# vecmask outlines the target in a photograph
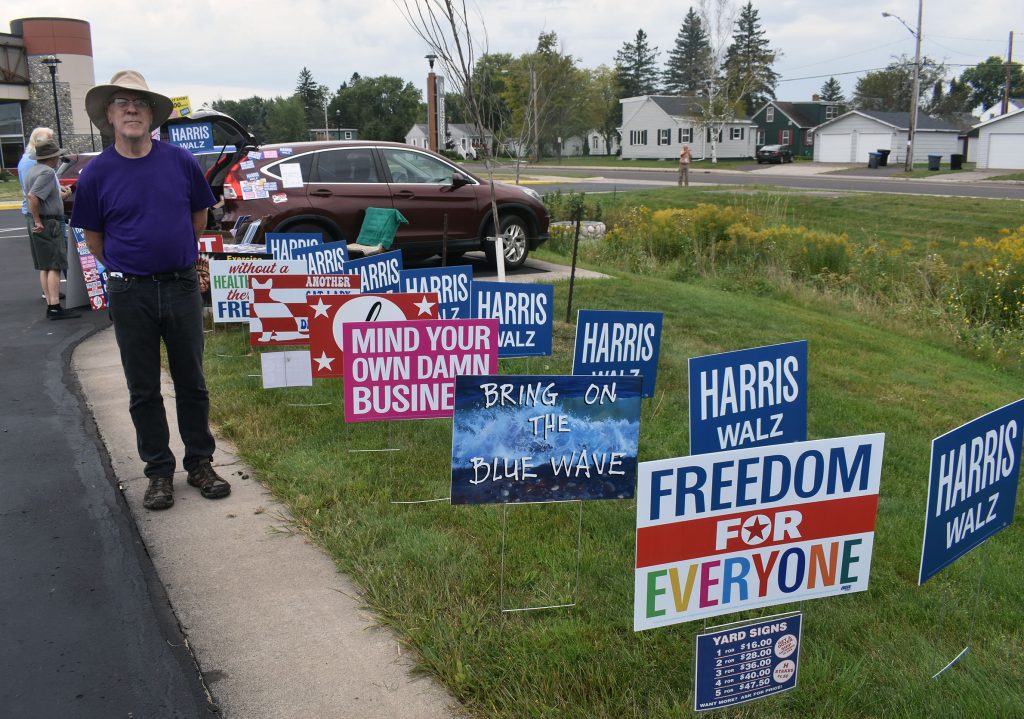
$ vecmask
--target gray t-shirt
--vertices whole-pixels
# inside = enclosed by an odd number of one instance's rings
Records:
[[[25,185],[28,190],[27,194],[33,195],[40,201],[40,214],[44,215],[63,216],[63,205],[60,195],[59,186],[54,169],[42,163],[37,163],[28,170]]]

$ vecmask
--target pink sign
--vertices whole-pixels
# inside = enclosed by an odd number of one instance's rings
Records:
[[[461,320],[443,320],[347,322],[342,327],[345,348],[344,363],[345,422],[403,419],[448,418],[453,416],[455,379],[459,376],[496,374],[498,366],[498,319],[465,319]]]

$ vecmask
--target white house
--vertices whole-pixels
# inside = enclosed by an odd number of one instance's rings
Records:
[[[819,125],[814,129],[814,161],[819,162],[850,163],[867,163],[869,153],[881,150],[890,150],[889,163],[902,163],[906,159],[910,112],[881,112],[862,110],[853,110]],[[948,163],[951,154],[962,154],[962,143],[959,138],[959,129],[941,120],[919,113],[914,144],[914,162],[926,163],[929,155],[942,155]]]
[[[979,118],[980,122],[984,123],[996,118],[1002,114],[1002,103],[1001,101],[984,110],[980,113]],[[1009,98],[1008,105],[1008,114],[1024,108],[1024,98]]]
[[[592,130],[585,135],[575,135],[566,139],[561,148],[561,156],[566,157],[578,157],[587,154],[594,156],[616,155],[619,147],[618,139],[613,137],[611,146],[609,148],[604,135],[595,130]],[[584,151],[584,143],[587,147],[587,152]]]
[[[682,145],[689,143],[694,159],[711,157],[712,129],[701,125],[699,99],[691,97],[650,95],[621,99],[623,122],[621,127],[622,159],[677,159]],[[753,158],[756,148],[756,125],[748,118],[737,118],[724,125],[717,141],[717,158]]]
[[[447,149],[453,151],[463,158],[476,159],[483,144],[475,126],[471,124],[448,123],[447,127],[448,145]],[[407,133],[405,137],[405,143],[413,146],[427,148],[429,147],[428,137],[426,124],[415,124]],[[493,148],[494,135],[488,131],[485,136]]]
[[[405,137],[405,143],[414,147],[429,148],[428,135],[428,124],[415,124],[407,133]]]
[[[1024,169],[1024,107],[974,126],[969,134],[969,149],[978,169]]]

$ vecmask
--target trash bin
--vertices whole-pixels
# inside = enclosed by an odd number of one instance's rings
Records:
[[[880,162],[880,154],[876,152],[869,152],[868,168],[873,169],[878,169]]]
[[[964,157],[962,154],[952,154],[950,160],[950,170],[961,170]]]
[[[880,156],[879,163],[879,167],[887,167],[888,162],[888,158],[892,150],[886,149],[878,149],[877,151]]]
[[[941,155],[936,155],[928,154],[928,170],[933,171],[938,171],[940,168]]]

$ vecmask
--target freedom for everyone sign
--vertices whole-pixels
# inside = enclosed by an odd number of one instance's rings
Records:
[[[1020,470],[1020,459],[1024,426],[1024,400],[1019,400],[962,425],[932,441],[928,500],[919,577],[920,585],[992,536],[1012,524]]]
[[[695,711],[719,709],[781,693],[795,688],[798,674],[802,615],[796,614],[727,628],[697,635],[696,642],[695,682]]]
[[[209,265],[213,318],[215,323],[248,322],[250,318],[250,306],[254,298],[250,286],[250,275],[301,275],[306,273],[306,264],[301,261],[256,260],[246,259],[244,260],[210,260]]]
[[[501,357],[547,356],[552,353],[552,328],[553,286],[542,284],[487,282],[473,282],[474,317],[498,319],[500,326],[500,344],[499,353]]]
[[[456,380],[453,430],[451,504],[514,503],[604,499],[630,499],[634,495],[641,406],[641,378],[635,377],[511,376],[460,377]]]
[[[441,319],[463,319],[472,317],[472,269],[467,266],[404,270],[401,274],[403,291],[412,293],[421,292],[434,292],[438,294],[440,303],[438,314]]]
[[[310,358],[313,377],[342,377],[344,373],[342,362],[344,351],[343,325],[351,321],[363,322],[438,319],[438,297],[436,293],[377,293],[339,296],[319,296],[310,299]]]
[[[498,370],[498,324],[496,320],[465,319],[382,322],[348,322],[343,325],[345,422],[453,417],[455,380],[459,375],[492,375]]]
[[[884,441],[883,433],[745,449],[640,463],[638,484],[634,625],[636,631],[766,606],[867,590],[870,569]]]
[[[643,378],[643,397],[653,397],[655,388],[663,314],[654,312],[638,312],[587,310],[580,310],[578,314],[573,369],[573,375],[621,375],[639,376]]]
[[[694,455],[737,448],[804,441],[807,436],[807,341],[787,343],[691,358],[689,364],[690,453]]]

